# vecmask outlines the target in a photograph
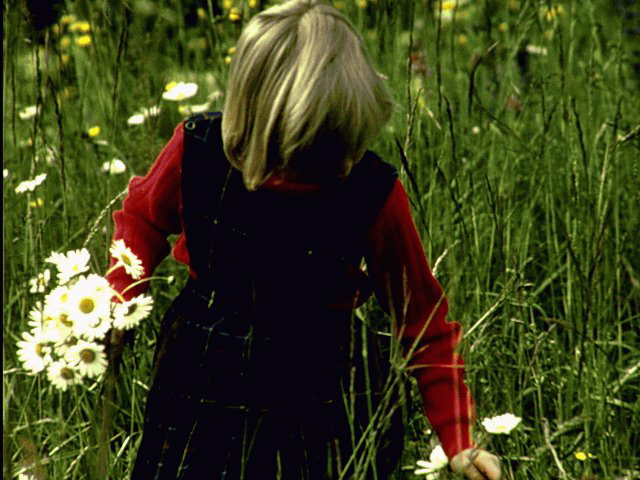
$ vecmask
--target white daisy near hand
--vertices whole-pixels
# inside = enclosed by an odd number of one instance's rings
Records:
[[[47,369],[47,377],[55,387],[65,392],[69,386],[82,383],[82,378],[77,368],[62,360],[51,362]]]
[[[486,431],[493,434],[508,434],[521,422],[521,418],[509,413],[508,413],[490,418],[486,418],[481,422]]]
[[[113,294],[106,279],[95,274],[91,274],[85,277],[80,277],[76,283],[70,288],[67,309],[69,318],[73,323],[75,334],[90,340],[103,337],[111,326],[110,307],[110,299]]]
[[[45,332],[39,329],[34,329],[32,333],[28,332],[23,332],[22,336],[23,340],[17,342],[18,350],[17,354],[20,361],[25,369],[30,372],[36,374],[42,371],[51,363],[52,359],[51,355],[52,351],[50,339]]]
[[[106,371],[107,365],[107,359],[103,346],[93,342],[89,342],[80,340],[74,345],[69,347],[66,351],[64,355],[65,360],[77,368],[81,375],[90,378],[98,377]]]
[[[49,282],[51,277],[49,269],[45,269],[42,273],[40,273],[33,278],[29,280],[30,286],[29,293],[44,293],[45,289]]]
[[[444,451],[440,445],[437,445],[432,451],[429,458],[429,461],[419,460],[416,462],[418,467],[413,473],[417,475],[426,475],[426,478],[430,480],[437,478],[438,474],[437,472],[447,466],[449,461]]]
[[[115,240],[110,248],[110,254],[115,258],[117,263],[111,268],[115,268],[121,266],[125,269],[126,273],[130,275],[134,279],[140,279],[144,274],[144,269],[141,260],[125,245],[124,241],[120,239],[121,240]]]
[[[151,296],[140,295],[128,301],[120,304],[116,304],[114,308],[114,314],[113,327],[124,330],[133,328],[139,325],[140,321],[148,317],[153,307],[153,300]]]
[[[198,85],[194,83],[175,82],[171,82],[165,86],[165,91],[162,95],[163,99],[171,101],[179,101],[187,99],[195,96],[198,90]]]
[[[89,266],[90,254],[86,248],[82,248],[82,249],[69,251],[65,254],[53,253],[46,259],[47,262],[54,263],[58,270],[57,277],[60,284],[64,284],[68,283],[70,279],[79,274],[89,270]]]

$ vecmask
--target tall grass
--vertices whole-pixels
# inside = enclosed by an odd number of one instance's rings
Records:
[[[463,325],[462,353],[480,418],[509,411],[523,418],[522,425],[508,437],[488,437],[479,426],[475,434],[501,457],[506,478],[637,478],[640,474],[640,352],[638,337],[640,314],[640,76],[633,66],[640,42],[623,13],[638,13],[633,3],[596,1],[483,0],[447,11],[450,2],[370,0],[365,8],[352,1],[339,2],[367,40],[377,65],[388,78],[398,107],[392,120],[373,148],[400,168],[426,252],[450,300],[450,317]],[[224,88],[229,53],[245,21],[258,10],[241,1],[232,2],[244,12],[244,20],[234,24],[209,1],[198,5],[170,0],[114,2],[63,1],[62,12],[90,22],[92,43],[84,48],[75,44],[76,35],[59,23],[36,32],[23,2],[5,2],[3,53],[3,165],[10,175],[4,179],[3,402],[4,478],[15,478],[28,464],[38,464],[38,478],[127,478],[138,444],[157,320],[181,285],[151,286],[158,305],[153,319],[136,332],[135,344],[124,352],[112,399],[104,409],[105,388],[101,383],[59,394],[41,378],[26,375],[17,363],[15,344],[37,295],[30,294],[28,280],[40,272],[50,251],[78,248],[88,239],[96,270],[104,272],[112,230],[110,215],[131,174],[144,174],[182,116],[175,105],[160,100],[165,83],[174,80],[196,81],[201,89],[193,104]],[[402,472],[411,478],[415,460],[428,456],[433,438],[423,417],[413,408]],[[161,103],[163,113],[140,126],[128,127],[126,119],[141,108]],[[47,181],[33,194],[15,195],[17,182],[46,171]],[[124,160],[128,171],[119,177],[101,173],[100,164],[115,157]],[[186,271],[167,259],[158,270],[185,280]],[[373,302],[359,312],[375,322],[386,322]],[[21,108],[38,104],[41,113],[26,122],[18,118]],[[594,455],[583,462],[574,456],[579,450]],[[99,137],[88,137],[89,127],[101,126]],[[211,110],[221,109],[221,99],[211,102]],[[39,197],[43,206],[28,206]]]

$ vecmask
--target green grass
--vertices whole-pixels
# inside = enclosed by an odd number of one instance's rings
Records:
[[[400,168],[427,255],[449,297],[450,317],[463,325],[462,351],[480,419],[509,411],[523,418],[522,425],[509,436],[489,438],[487,448],[501,456],[506,478],[637,478],[640,474],[640,350],[638,339],[640,316],[640,78],[633,68],[633,51],[640,49],[640,36],[622,33],[631,26],[612,2],[476,1],[459,9],[451,21],[438,22],[436,1],[370,1],[366,11],[345,0],[345,10],[366,38],[378,69],[387,76],[397,105],[394,117],[373,148]],[[24,374],[17,363],[15,343],[27,324],[27,314],[37,298],[29,292],[28,280],[44,268],[44,258],[53,250],[89,247],[95,272],[104,272],[113,226],[109,216],[121,203],[116,198],[132,175],[144,174],[182,116],[174,104],[160,100],[165,83],[175,80],[194,81],[201,87],[193,104],[203,103],[209,93],[225,88],[228,49],[233,46],[242,27],[207,10],[190,26],[184,20],[188,7],[174,0],[126,2],[65,1],[63,11],[91,24],[92,45],[77,47],[74,34],[48,28],[36,36],[22,2],[5,2],[3,50],[3,165],[10,173],[4,180],[3,426],[5,478],[15,478],[22,467],[39,459],[43,478],[126,478],[136,451],[158,320],[180,286],[153,285],[157,307],[152,319],[138,330],[134,347],[125,350],[107,430],[103,429],[105,387],[100,383],[60,394],[43,379]],[[427,457],[431,447],[425,419],[414,413],[403,463],[410,478],[415,460]],[[161,104],[161,116],[134,128],[125,120],[141,108]],[[17,183],[46,171],[48,178],[33,194],[15,195]],[[100,173],[100,165],[117,156],[129,167],[119,177]],[[187,272],[168,258],[157,271],[184,280]],[[546,55],[529,54],[526,73],[517,64],[527,44],[546,48]],[[27,122],[18,117],[22,107],[39,104],[42,112]],[[362,312],[380,322],[380,312],[371,304]],[[563,8],[548,20],[544,12],[558,4]],[[595,456],[582,462],[573,455],[580,450]],[[101,135],[91,139],[85,132],[97,124]],[[41,207],[28,206],[38,196],[44,201]],[[211,109],[221,109],[223,98],[212,102]],[[43,158],[49,150],[55,155],[50,165]],[[245,20],[256,11],[244,6]],[[61,44],[64,35],[72,42],[67,48]],[[486,439],[479,424],[476,433]]]

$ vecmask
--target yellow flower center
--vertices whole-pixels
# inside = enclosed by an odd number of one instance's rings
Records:
[[[71,327],[73,326],[73,322],[69,319],[69,316],[65,313],[64,313],[60,315],[59,320],[63,325],[67,327]]]
[[[136,312],[138,305],[137,303],[132,303],[128,308],[126,313],[125,316],[129,316]]]
[[[93,363],[96,358],[95,352],[93,350],[89,349],[82,349],[80,353],[80,359],[85,363]]]
[[[122,260],[125,265],[130,266],[132,265],[132,261],[131,260],[126,254],[122,254]]]
[[[86,297],[80,300],[79,307],[80,311],[85,314],[89,314],[93,312],[95,308],[95,302],[92,298],[88,297]]]
[[[70,369],[66,367],[62,367],[60,371],[60,376],[65,380],[72,380],[74,377],[74,372]]]
[[[37,345],[36,343],[35,350],[36,354],[41,357],[44,357],[45,353],[44,352],[44,346],[42,343],[38,343]]]

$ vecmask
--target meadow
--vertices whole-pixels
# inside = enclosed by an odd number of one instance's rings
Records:
[[[640,5],[627,1],[478,0],[474,1],[347,0],[334,2],[361,31],[379,71],[386,76],[396,104],[394,115],[372,148],[399,169],[430,264],[448,296],[451,320],[461,322],[467,381],[477,404],[476,436],[481,444],[501,457],[506,479],[640,479],[640,126]],[[25,1],[4,1],[3,60],[3,455],[3,478],[43,479],[124,479],[130,471],[140,435],[156,334],[162,314],[189,275],[172,257],[162,262],[149,289],[155,300],[154,313],[140,326],[107,379],[59,391],[42,375],[28,375],[18,360],[16,343],[27,328],[29,313],[43,293],[33,292],[30,281],[49,266],[44,261],[52,251],[88,248],[94,273],[106,271],[113,226],[110,214],[119,208],[130,177],[144,175],[178,123],[193,112],[222,109],[226,77],[242,25],[270,2],[234,0],[133,0],[126,2],[75,0],[49,2],[53,11],[30,14]],[[437,441],[421,412],[416,391],[410,402],[406,445],[398,478],[426,478],[415,474],[416,461],[427,459]],[[479,421],[507,412],[523,419],[509,435],[489,435]],[[196,95],[171,101],[162,97],[171,81],[197,83]],[[372,300],[358,314],[384,325],[379,308]],[[31,191],[15,192],[20,183],[46,173],[46,179]],[[454,478],[443,469],[431,478]]]

